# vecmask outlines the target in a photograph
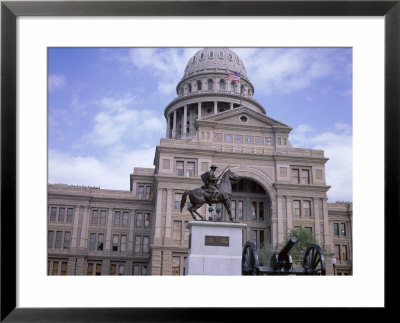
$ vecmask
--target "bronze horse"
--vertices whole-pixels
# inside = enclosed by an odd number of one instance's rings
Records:
[[[197,220],[195,214],[199,216],[201,220],[204,220],[203,216],[200,215],[197,211],[200,207],[206,203],[210,205],[212,204],[221,203],[224,205],[228,213],[230,221],[233,222],[231,211],[231,203],[232,189],[231,182],[236,183],[240,181],[240,176],[234,173],[230,170],[227,170],[223,175],[219,184],[218,185],[219,189],[220,189],[216,196],[216,200],[211,200],[211,195],[204,190],[204,187],[190,190],[184,192],[182,197],[180,206],[182,211],[184,206],[185,206],[187,195],[189,195],[189,199],[192,205],[187,208],[190,213],[195,220]]]

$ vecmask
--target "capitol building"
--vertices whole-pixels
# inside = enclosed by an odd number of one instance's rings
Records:
[[[251,239],[259,249],[266,243],[277,246],[293,228],[302,228],[312,232],[325,252],[327,275],[333,275],[331,259],[334,255],[336,259],[336,270],[338,275],[352,275],[352,204],[346,202],[328,203],[327,193],[331,187],[326,182],[325,165],[329,157],[321,150],[293,147],[290,142],[291,126],[270,117],[269,112],[253,97],[255,89],[245,68],[245,64],[237,54],[228,48],[204,48],[191,57],[188,61],[181,80],[176,86],[176,97],[166,105],[164,112],[166,127],[165,138],[161,138],[154,151],[154,168],[135,168],[130,176],[130,191],[110,190],[93,187],[52,184],[48,184],[48,275],[183,275],[189,244],[189,232],[186,228],[187,223],[193,219],[187,209],[180,210],[181,197],[185,191],[202,186],[201,174],[209,170],[211,165],[217,165],[217,177],[227,166],[243,179],[233,186],[231,210],[235,221],[247,224],[243,232],[242,246]],[[206,218],[210,217],[207,203],[197,210]],[[222,209],[222,217],[227,220],[226,210]]]

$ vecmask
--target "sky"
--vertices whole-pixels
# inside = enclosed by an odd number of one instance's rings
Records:
[[[201,48],[48,48],[48,182],[100,187],[104,189],[129,190],[129,179],[134,167],[153,167],[155,147],[166,134],[164,110],[170,101],[176,97],[176,85],[181,80],[187,61]],[[353,103],[352,88],[352,48],[231,48],[243,60],[249,79],[255,87],[254,98],[263,105],[268,116],[293,127],[288,139],[293,147],[323,149],[329,159],[326,165],[326,183],[331,187],[327,194],[329,202],[352,201],[352,113]]]

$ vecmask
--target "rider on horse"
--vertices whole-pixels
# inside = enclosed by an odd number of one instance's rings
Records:
[[[219,191],[220,191],[218,186],[217,183],[219,178],[216,177],[214,173],[217,168],[216,164],[210,167],[210,171],[208,171],[202,174],[201,177],[205,185],[205,191],[211,195],[211,201],[216,201],[216,197]]]

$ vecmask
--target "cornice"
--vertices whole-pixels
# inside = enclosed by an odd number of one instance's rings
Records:
[[[331,187],[332,186],[324,185],[316,185],[312,184],[304,185],[300,184],[280,183],[273,183],[273,187],[274,186],[276,190],[297,191],[308,192],[315,192],[317,191],[326,193]]]

